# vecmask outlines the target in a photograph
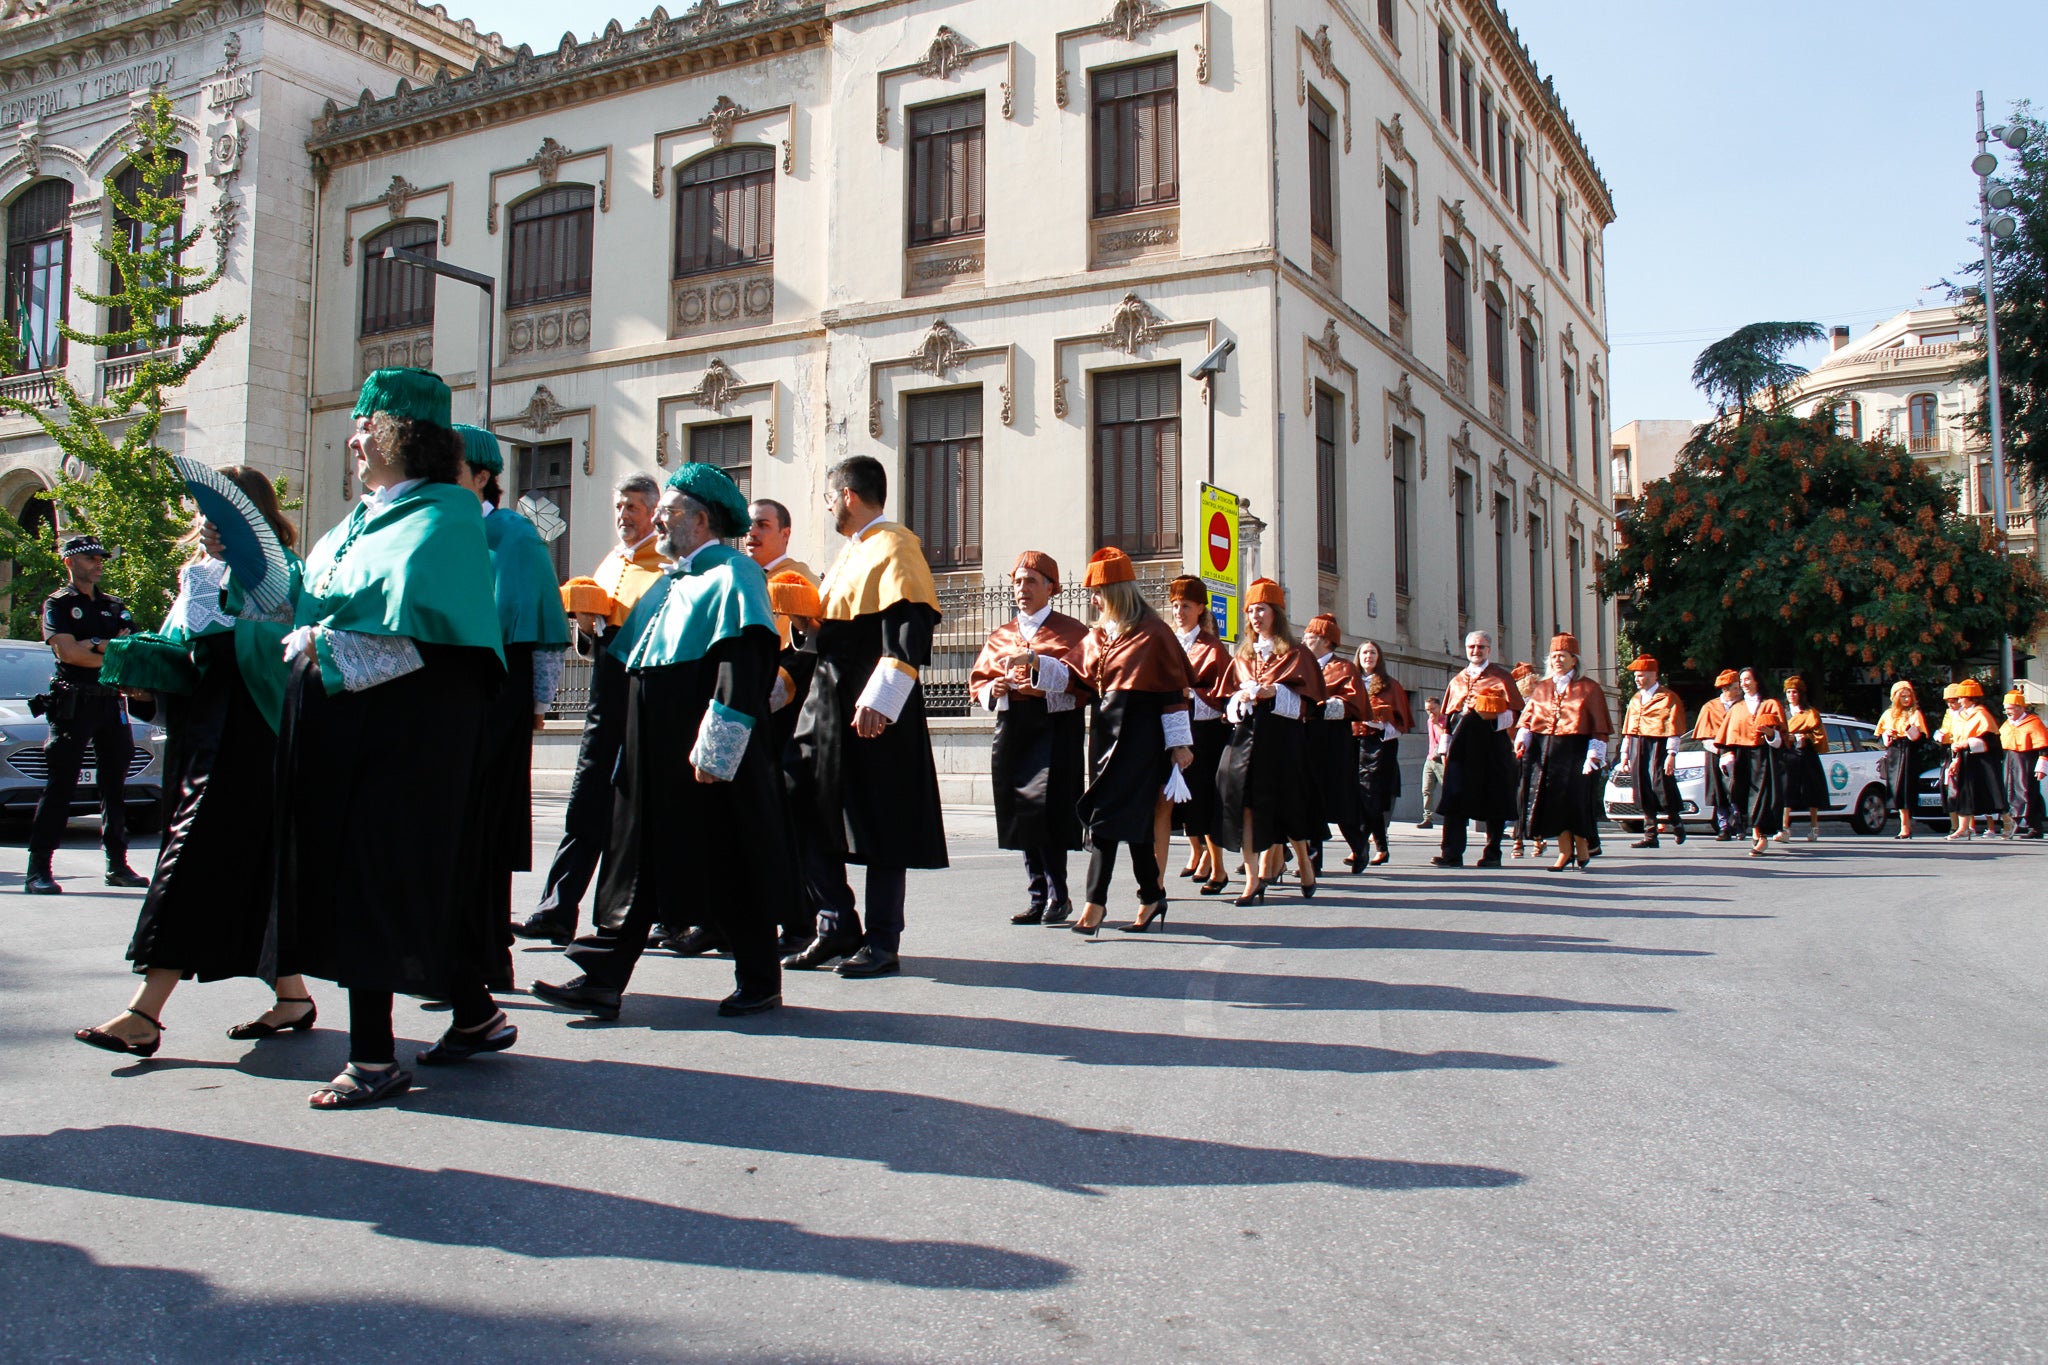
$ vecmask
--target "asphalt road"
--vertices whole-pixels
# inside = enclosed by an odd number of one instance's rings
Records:
[[[58,861],[71,889],[61,900],[19,897],[19,832],[0,873],[0,1356],[7,1360],[1754,1362],[2024,1362],[2048,1355],[2048,1028],[2041,1017],[2048,848],[1830,836],[1758,862],[1707,840],[1645,856],[1618,846],[1587,875],[1428,870],[1426,835],[1404,832],[1390,867],[1249,910],[1188,896],[1159,937],[1010,928],[1022,877],[981,816],[954,813],[954,869],[912,876],[906,976],[870,982],[792,975],[784,1012],[731,1023],[711,1012],[731,978],[722,960],[649,959],[617,1025],[576,1021],[514,996],[518,1051],[421,1078],[409,1103],[371,1113],[315,1114],[303,1097],[344,1060],[343,1000],[316,986],[326,1017],[314,1035],[243,1046],[222,1035],[266,998],[248,981],[181,988],[158,1060],[130,1066],[67,1037],[126,1001],[124,946],[141,893],[97,893],[97,854],[81,842]],[[400,1037],[424,1044],[446,1019],[401,1003]],[[522,952],[521,978],[566,976],[554,953]]]

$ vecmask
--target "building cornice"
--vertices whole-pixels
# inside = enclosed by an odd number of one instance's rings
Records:
[[[1535,127],[1557,150],[1583,197],[1605,226],[1616,219],[1612,193],[1564,106],[1551,77],[1541,75],[1528,49],[1496,0],[1458,0],[1460,9],[1512,81],[1521,102]]]
[[[444,71],[417,89],[402,81],[396,94],[380,100],[366,89],[355,106],[343,109],[329,102],[306,145],[320,163],[330,168],[636,88],[826,44],[830,34],[822,0],[698,0],[674,20],[661,7],[629,30],[613,20],[594,41],[579,44],[567,33],[558,49],[537,56],[524,44],[505,61],[493,65],[480,58],[468,75],[450,76]]]
[[[450,20],[438,5],[431,10],[406,1],[360,0],[359,9],[347,9],[318,0],[176,0],[172,3],[112,3],[67,5],[0,31],[0,88],[10,91],[124,63],[237,22],[263,17],[284,22],[352,51],[370,56],[395,71],[426,79],[460,61],[511,56],[496,34],[479,34],[471,20]]]

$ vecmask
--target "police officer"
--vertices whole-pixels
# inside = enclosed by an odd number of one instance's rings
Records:
[[[121,693],[98,682],[107,640],[134,630],[130,612],[120,600],[97,590],[108,553],[94,535],[67,537],[61,549],[70,583],[45,599],[41,629],[57,660],[47,705],[49,732],[45,745],[47,780],[33,820],[24,892],[51,895],[61,891],[52,874],[52,858],[63,837],[86,748],[93,750],[101,802],[102,842],[107,862],[107,885],[140,888],[149,884],[128,866],[124,790],[133,744]]]

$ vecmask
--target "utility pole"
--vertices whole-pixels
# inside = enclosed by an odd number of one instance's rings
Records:
[[[1984,265],[1983,294],[1988,373],[1987,401],[1989,413],[1993,491],[1992,502],[1997,550],[2001,557],[2008,555],[2008,496],[2000,387],[2000,367],[1995,276],[1994,242],[2011,237],[2017,226],[2014,217],[2001,211],[2012,203],[2011,191],[2001,186],[1994,190],[1989,181],[1999,164],[1997,156],[1989,150],[1990,135],[1986,130],[1983,93],[1979,90],[1976,101],[1978,153],[1971,164],[1980,181],[1980,232]],[[2005,688],[2014,686],[2014,648],[2010,633],[2001,638],[2001,677]],[[2016,150],[2024,146],[2024,135],[2017,126],[1996,129],[2000,141]]]

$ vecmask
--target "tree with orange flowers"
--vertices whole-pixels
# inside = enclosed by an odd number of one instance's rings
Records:
[[[1632,641],[1681,677],[1710,677],[1720,668],[1746,665],[1800,673],[1830,692],[1898,677],[1946,676],[1972,659],[1995,654],[2002,634],[2027,639],[2048,607],[2048,588],[2029,559],[1996,553],[1988,524],[1960,513],[1956,490],[1883,437],[1859,443],[1837,433],[1828,415],[1811,418],[1749,409],[1697,432],[1670,477],[1647,485],[1621,523],[1621,545],[1604,570],[1600,590],[1632,599]]]

